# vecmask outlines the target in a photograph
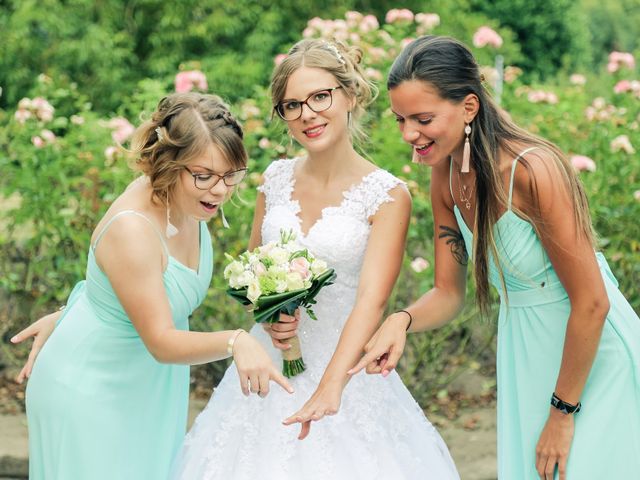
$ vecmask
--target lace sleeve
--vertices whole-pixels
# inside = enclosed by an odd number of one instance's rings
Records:
[[[271,163],[264,172],[262,185],[258,186],[258,191],[262,192],[265,196],[267,210],[274,206],[284,204],[289,200],[293,186],[292,177],[295,159],[283,159],[277,160]]]
[[[362,183],[356,189],[349,192],[345,195],[347,199],[348,207],[364,219],[368,219],[376,213],[382,204],[393,201],[389,191],[401,184],[406,188],[406,183],[384,170],[380,169],[373,172],[363,179]]]

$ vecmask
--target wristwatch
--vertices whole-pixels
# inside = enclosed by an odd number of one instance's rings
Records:
[[[581,404],[579,401],[575,406],[560,399],[554,392],[551,398],[551,405],[565,414],[571,414],[578,413],[581,408]]]

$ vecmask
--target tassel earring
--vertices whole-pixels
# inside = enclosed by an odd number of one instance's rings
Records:
[[[466,124],[464,131],[465,133],[465,141],[463,151],[461,173],[468,173],[470,170],[470,147],[469,136],[471,132],[471,128],[469,124]]]
[[[228,229],[230,226],[226,218],[222,205],[220,207],[220,212],[223,226]]]
[[[170,221],[170,210],[169,197],[167,193],[167,195],[166,220],[167,224],[165,233],[167,238],[171,238],[179,233],[179,231]]]

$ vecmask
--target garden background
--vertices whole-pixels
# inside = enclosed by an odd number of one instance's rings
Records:
[[[218,219],[210,223],[216,253],[214,280],[204,305],[193,314],[191,326],[198,331],[251,326],[249,317],[236,303],[224,296],[223,251],[235,254],[247,247],[256,187],[269,161],[298,153],[297,145],[290,145],[281,122],[273,118],[268,92],[269,76],[275,62],[302,36],[333,38],[362,47],[367,75],[379,85],[380,94],[370,110],[366,154],[375,162],[408,182],[414,204],[404,266],[388,309],[400,309],[432,286],[433,226],[428,198],[429,170],[410,163],[410,149],[402,142],[389,107],[384,78],[393,59],[408,40],[425,33],[452,35],[469,45],[483,67],[486,83],[510,115],[524,127],[556,142],[571,158],[586,187],[600,246],[636,312],[640,309],[640,164],[635,149],[640,147],[640,84],[635,59],[639,50],[640,0],[490,0],[372,1],[338,0],[312,1],[197,0],[166,2],[158,0],[0,0],[0,379],[0,414],[22,411],[25,388],[11,383],[30,347],[10,345],[11,336],[43,314],[63,304],[75,282],[83,278],[91,230],[110,203],[134,177],[118,144],[126,145],[133,130],[167,93],[192,89],[221,94],[244,125],[251,172],[227,213],[232,229],[223,230]],[[473,284],[469,282],[469,306],[454,323],[430,333],[412,336],[399,372],[425,411],[453,417],[462,406],[492,403],[495,395],[495,315],[481,319],[472,304]],[[225,371],[225,362],[192,368],[192,382],[195,393],[206,397]],[[482,380],[472,392],[458,387],[471,374]]]

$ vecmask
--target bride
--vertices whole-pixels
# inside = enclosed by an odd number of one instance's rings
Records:
[[[447,447],[394,371],[386,379],[379,376],[347,376],[348,369],[359,360],[363,347],[377,327],[401,267],[412,200],[403,182],[366,160],[353,149],[352,137],[362,137],[357,121],[375,93],[359,66],[361,51],[320,40],[303,40],[293,47],[284,61],[275,69],[272,79],[272,97],[276,112],[286,123],[290,134],[306,149],[306,157],[274,161],[267,169],[258,196],[249,248],[280,238],[281,229],[292,229],[297,235],[297,241],[336,270],[336,283],[321,290],[314,308],[318,321],[311,320],[305,313],[267,329],[255,325],[250,333],[266,347],[275,362],[281,362],[281,352],[270,344],[285,348],[278,339],[297,331],[307,370],[290,379],[296,394],[290,395],[276,389],[265,398],[254,395],[244,397],[237,387],[237,370],[230,366],[204,411],[198,416],[174,464],[172,478],[193,479],[428,479],[446,480],[459,478]],[[260,386],[246,380],[241,389],[257,392]],[[310,424],[326,416],[333,416],[318,423]]]

